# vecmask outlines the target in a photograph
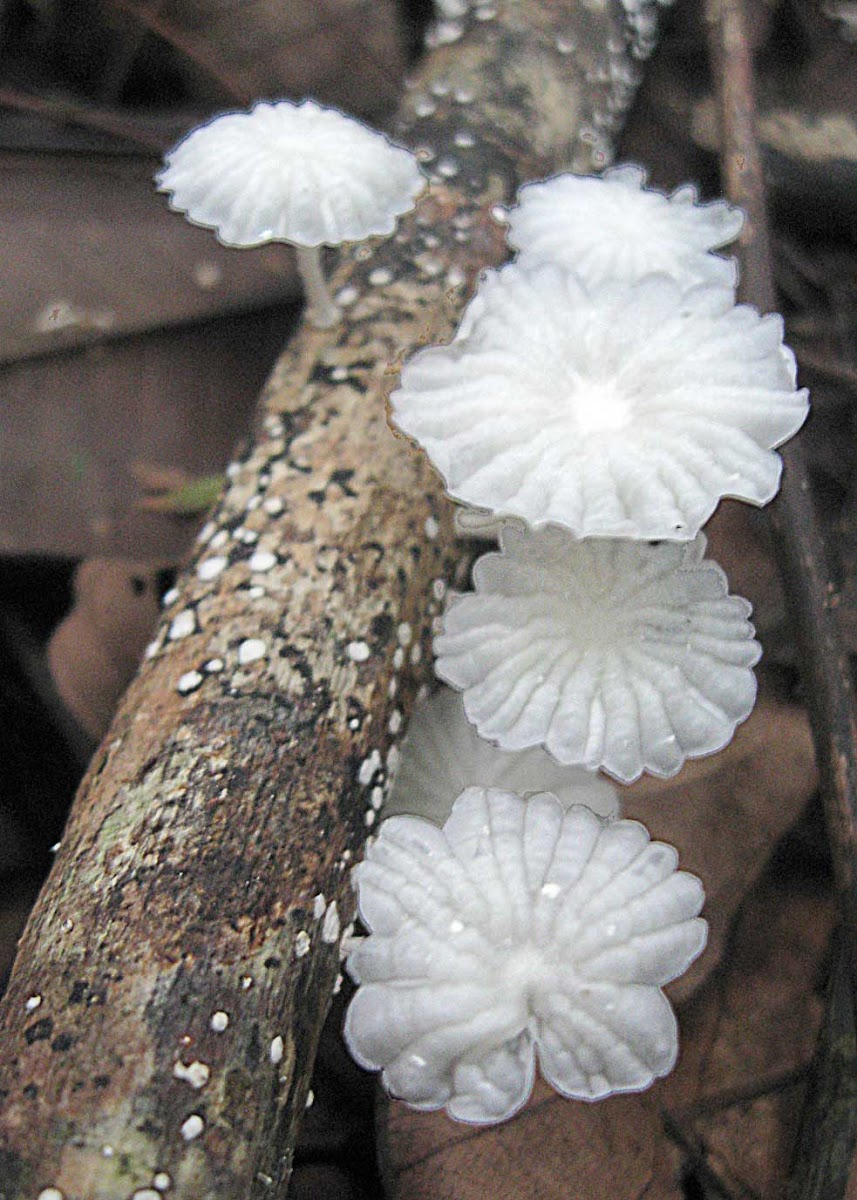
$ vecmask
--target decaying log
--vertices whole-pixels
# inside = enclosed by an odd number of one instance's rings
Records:
[[[343,260],[334,280],[347,313],[339,328],[321,333],[304,328],[283,354],[263,398],[257,435],[245,459],[230,467],[227,491],[165,611],[161,629],[81,787],[51,876],[29,923],[2,1007],[0,1191],[5,1200],[117,1200],[164,1187],[170,1197],[204,1200],[284,1196],[319,1032],[339,972],[339,936],[354,912],[346,871],[374,820],[397,752],[396,738],[427,668],[430,626],[456,562],[448,504],[423,458],[387,429],[383,406],[402,359],[421,343],[448,339],[480,269],[505,257],[503,230],[491,213],[524,180],[570,165],[585,171],[601,163],[634,85],[633,35],[620,4],[590,6],[570,0],[507,0],[436,28],[435,47],[405,97],[397,132],[422,158],[433,180],[429,194],[392,239]]]

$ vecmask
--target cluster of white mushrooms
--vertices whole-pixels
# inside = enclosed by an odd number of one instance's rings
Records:
[[[452,597],[434,642],[437,674],[446,684],[412,720],[387,818],[356,873],[361,915],[371,934],[350,954],[349,970],[360,986],[347,1014],[346,1037],[354,1056],[407,1103],[477,1124],[507,1119],[527,1100],[536,1068],[563,1095],[590,1100],[647,1086],[672,1068],[677,1054],[676,1021],[661,987],[682,973],[703,948],[702,887],[639,823],[618,819],[616,791],[597,770],[629,783],[645,772],[670,777],[690,758],[720,750],[753,708],[758,655],[747,601],[729,595],[725,574],[706,555],[701,527],[724,495],[764,504],[778,489],[781,463],[774,449],[797,430],[807,414],[807,394],[795,389],[795,359],[782,342],[782,320],[735,304],[736,264],[712,253],[738,235],[743,216],[723,201],[701,206],[689,186],[668,197],[646,187],[641,169],[620,166],[596,178],[565,175],[525,186],[507,219],[515,262],[485,275],[450,345],[422,350],[407,363],[391,402],[394,423],[425,449],[462,511],[461,527],[496,532],[500,548],[475,562],[472,592]]]
[[[713,252],[738,236],[743,216],[723,201],[700,205],[691,186],[667,196],[646,187],[642,170],[626,165],[593,178],[566,174],[524,187],[506,219],[515,262],[485,275],[450,345],[423,349],[408,362],[390,402],[394,423],[425,450],[459,505],[459,528],[496,535],[500,548],[477,559],[472,592],[452,597],[435,641],[437,675],[447,684],[414,715],[385,821],[354,874],[366,937],[354,940],[347,966],[358,986],[344,1030],[352,1054],[406,1103],[479,1124],[506,1119],[526,1102],[538,1063],[545,1078],[563,1095],[591,1100],[645,1087],[671,1069],[677,1054],[676,1021],[661,988],[687,968],[705,944],[701,883],[678,868],[674,849],[651,841],[643,825],[618,818],[617,790],[599,770],[622,782],[677,773],[686,760],[723,748],[754,706],[757,645],[746,600],[729,595],[725,574],[705,556],[703,525],[724,495],[764,505],[777,491],[782,465],[774,449],[798,430],[808,410],[778,318],[735,303],[736,266]],[[327,327],[340,318],[321,278],[317,246],[389,232],[424,186],[415,158],[359,124],[315,105],[279,103],[224,117],[194,132],[172,152],[158,181],[174,206],[233,246],[279,239],[299,244],[313,323]]]

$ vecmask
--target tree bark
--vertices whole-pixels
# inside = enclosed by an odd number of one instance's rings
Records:
[[[421,344],[448,339],[481,269],[506,257],[503,229],[491,214],[524,181],[568,166],[585,171],[601,165],[632,90],[636,71],[619,2],[601,8],[563,0],[510,0],[438,27],[434,49],[409,87],[395,133],[419,153],[433,179],[429,193],[389,241],[343,256],[334,279],[346,316],[333,331],[300,330],[283,355],[262,398],[257,434],[245,458],[229,467],[227,489],[164,613],[160,631],[81,787],[53,870],[27,927],[0,1014],[0,1196],[16,1200],[117,1200],[163,1188],[175,1200],[284,1196],[319,1033],[340,967],[339,937],[354,913],[347,869],[370,830],[397,757],[396,741],[417,690],[429,675],[431,625],[457,563],[448,502],[423,456],[388,430],[384,404],[403,358]]]

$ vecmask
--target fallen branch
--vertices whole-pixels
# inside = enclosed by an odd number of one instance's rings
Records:
[[[331,332],[303,329],[286,350],[263,397],[258,433],[245,459],[230,468],[228,488],[172,598],[150,653],[82,784],[52,873],[29,922],[2,1005],[0,1190],[5,1200],[29,1200],[48,1188],[71,1200],[119,1200],[160,1180],[175,1200],[284,1196],[321,1024],[338,977],[340,933],[354,912],[347,870],[373,821],[396,756],[396,740],[427,667],[430,627],[456,563],[448,504],[424,460],[389,433],[384,401],[403,358],[421,343],[449,338],[480,269],[505,257],[503,232],[490,213],[522,181],[569,165],[587,171],[600,164],[635,79],[619,3],[596,11],[570,0],[509,0],[495,15],[485,6],[445,33],[409,91],[397,130],[436,176],[429,196],[374,255],[359,248],[335,276],[347,317]]]

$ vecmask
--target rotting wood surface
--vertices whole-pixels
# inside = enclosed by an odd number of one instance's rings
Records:
[[[245,459],[230,467],[227,491],[179,582],[150,651],[82,785],[51,875],[28,925],[0,1014],[0,1198],[14,1200],[115,1200],[160,1187],[174,1200],[284,1197],[319,1033],[339,973],[339,937],[354,913],[346,871],[375,819],[414,695],[429,673],[430,629],[456,565],[448,502],[424,459],[387,429],[383,408],[403,358],[420,344],[448,339],[480,269],[505,258],[503,231],[490,212],[524,180],[570,165],[585,171],[601,163],[608,131],[631,97],[633,70],[619,4],[594,11],[570,0],[509,0],[506,7],[482,5],[428,57],[403,104],[397,135],[419,153],[433,179],[430,191],[392,239],[343,258],[334,283],[347,305],[342,323],[332,331],[301,330],[284,353],[262,399],[257,435]]]

